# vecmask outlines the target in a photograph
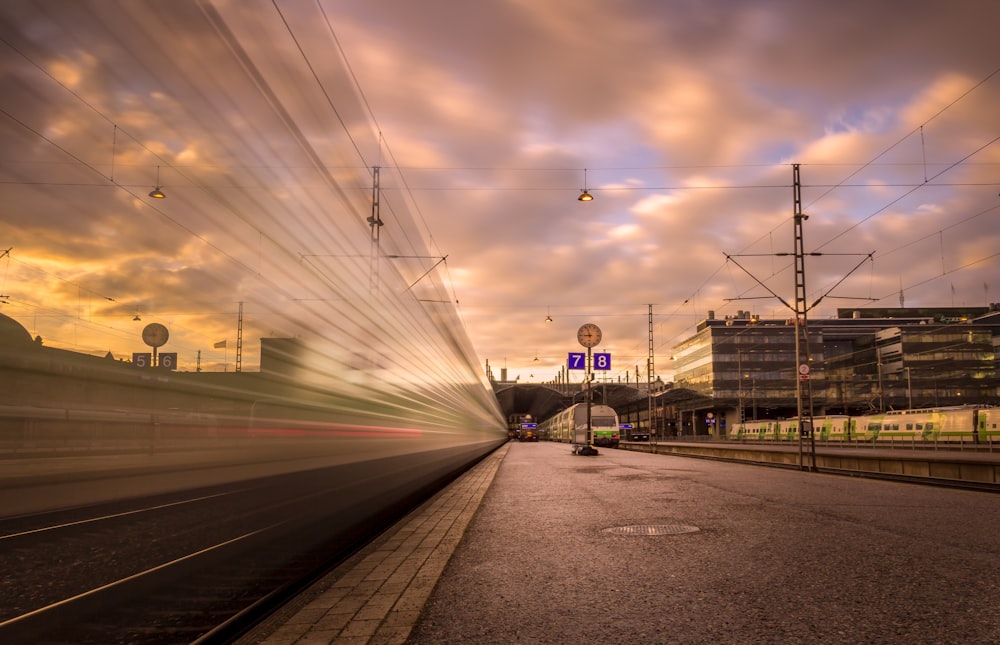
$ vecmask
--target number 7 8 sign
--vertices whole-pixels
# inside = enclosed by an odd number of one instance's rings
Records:
[[[593,370],[611,370],[611,353],[593,353]],[[578,369],[582,370],[586,369],[586,354],[581,352],[570,352],[568,355],[568,369]]]

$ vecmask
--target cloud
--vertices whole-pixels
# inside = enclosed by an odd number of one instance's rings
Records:
[[[13,293],[24,317],[46,312],[36,329],[71,346],[130,352],[135,311],[170,318],[173,340],[190,353],[233,334],[236,303],[246,302],[249,335],[296,334],[325,340],[336,355],[363,336],[383,354],[401,349],[400,330],[416,327],[415,344],[429,344],[443,315],[432,310],[454,300],[480,366],[505,359],[512,371],[551,379],[574,346],[576,327],[589,320],[606,326],[605,340],[626,367],[646,363],[649,304],[654,305],[655,363],[666,371],[671,350],[710,309],[721,315],[745,308],[784,317],[777,300],[733,300],[763,290],[725,256],[743,254],[752,273],[786,299],[793,287],[786,260],[772,255],[792,249],[792,163],[801,163],[806,244],[830,255],[808,261],[810,289],[820,294],[873,250],[876,258],[837,289],[895,305],[901,282],[908,303],[951,304],[950,285],[974,303],[996,269],[996,165],[1000,160],[995,112],[1000,82],[989,61],[1000,60],[993,29],[1000,10],[977,3],[912,2],[903,14],[893,2],[706,3],[635,1],[355,2],[313,4],[255,2],[116,7],[65,2],[50,11],[1,12],[14,33],[4,55],[3,100],[0,248],[14,247],[4,291]],[[380,167],[378,242],[369,223],[374,165]],[[433,354],[401,359],[401,371],[425,369]],[[167,200],[147,200],[158,171]],[[575,200],[585,186],[597,197],[588,204]],[[831,315],[837,305],[831,298],[816,315]]]

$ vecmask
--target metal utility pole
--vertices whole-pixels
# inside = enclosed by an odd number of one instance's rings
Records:
[[[243,336],[243,302],[239,301],[238,320],[237,343],[236,351],[235,370],[237,372],[241,372]]]
[[[592,417],[592,390],[591,386],[592,374],[592,348],[600,343],[602,337],[602,333],[599,327],[592,323],[585,323],[578,331],[577,336],[578,342],[587,349],[586,363],[585,367],[586,371],[584,389],[586,400],[586,415],[587,422],[585,440],[586,445],[574,448],[575,453],[581,455],[597,455],[598,451],[593,446]],[[574,444],[576,439],[574,429]]]
[[[797,414],[799,421],[799,467],[806,470],[803,441],[806,436],[810,438],[811,470],[816,470],[815,443],[813,431],[813,412],[808,337],[807,312],[818,304],[831,291],[838,286],[866,260],[861,261],[837,283],[810,305],[806,301],[806,289],[804,260],[806,255],[817,256],[825,255],[818,252],[804,253],[803,222],[809,218],[802,211],[801,188],[799,164],[793,164],[794,240],[794,250],[792,254],[782,252],[773,255],[780,256],[794,255],[795,281],[795,291],[794,306],[788,302],[736,261],[733,256],[726,254],[727,259],[733,262],[763,288],[784,305],[795,313],[795,337]],[[865,255],[865,259],[870,260],[874,252]]]
[[[384,223],[380,218],[380,166],[373,166],[372,200],[371,213],[367,220],[370,225],[371,231],[370,270],[369,293],[377,292],[379,283],[380,230]]]
[[[655,443],[654,425],[653,412],[653,406],[652,402],[653,398],[652,389],[651,390],[654,368],[654,350],[653,327],[653,304],[648,304],[648,350],[647,373],[647,401],[648,405],[649,441],[652,447]]]
[[[802,226],[804,220],[809,217],[801,212],[801,188],[799,164],[793,164],[794,238],[795,296],[794,304],[796,337],[795,342],[795,351],[797,359],[797,376],[796,380],[797,410],[799,425],[799,464],[801,469],[806,469],[803,454],[803,442],[805,437],[809,437],[811,461],[810,470],[816,471],[815,442],[813,430],[812,399],[809,358],[806,291],[804,257],[805,257]]]
[[[592,352],[592,348],[587,346],[586,371],[585,377],[586,381],[586,389],[585,389],[587,418],[585,449],[589,450],[593,445],[592,416],[592,395],[591,388]]]
[[[738,412],[738,417],[737,421],[741,424],[745,423],[744,387],[743,382],[742,355],[742,351],[739,345],[739,335],[736,336],[737,344],[738,381],[737,390]]]

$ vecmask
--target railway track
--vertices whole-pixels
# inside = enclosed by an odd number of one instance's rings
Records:
[[[426,466],[402,460],[385,460],[382,470],[364,462],[107,503],[0,519],[0,643],[146,644],[231,642],[345,559],[469,466],[423,481],[422,472],[437,465],[429,458]]]
[[[220,513],[222,499],[226,505],[237,505],[232,492],[219,497],[154,504],[112,513],[107,508],[76,509],[75,515],[90,511],[83,519],[68,519],[63,512],[23,519],[35,527],[18,530],[16,520],[4,520],[0,544],[6,579],[20,583],[4,585],[4,614],[0,624],[0,640],[6,642],[87,643],[99,644],[221,642],[268,611],[271,603],[280,602],[306,581],[335,565],[378,529],[365,523],[346,533],[337,530],[335,520],[275,520],[276,514],[297,512],[274,504],[257,512],[230,513],[230,528],[194,526],[204,514]],[[318,540],[302,536],[333,536]]]

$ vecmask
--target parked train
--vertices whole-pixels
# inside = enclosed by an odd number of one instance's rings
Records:
[[[542,436],[553,441],[567,442],[580,445],[586,445],[587,423],[587,403],[578,403],[562,411],[540,424],[540,432]],[[592,446],[618,448],[620,441],[619,418],[614,409],[605,405],[591,405],[590,416],[591,420]]]
[[[538,425],[531,414],[524,414],[517,413],[508,415],[508,438],[523,441],[539,441],[539,436]]]
[[[852,441],[928,443],[938,442],[959,443],[1000,443],[1000,407],[957,406],[944,408],[904,410],[857,416],[835,415],[813,417],[814,438],[824,441]],[[799,436],[799,419],[793,418],[782,420],[758,420],[739,423],[729,432],[729,438],[740,440],[781,441],[797,440]]]

